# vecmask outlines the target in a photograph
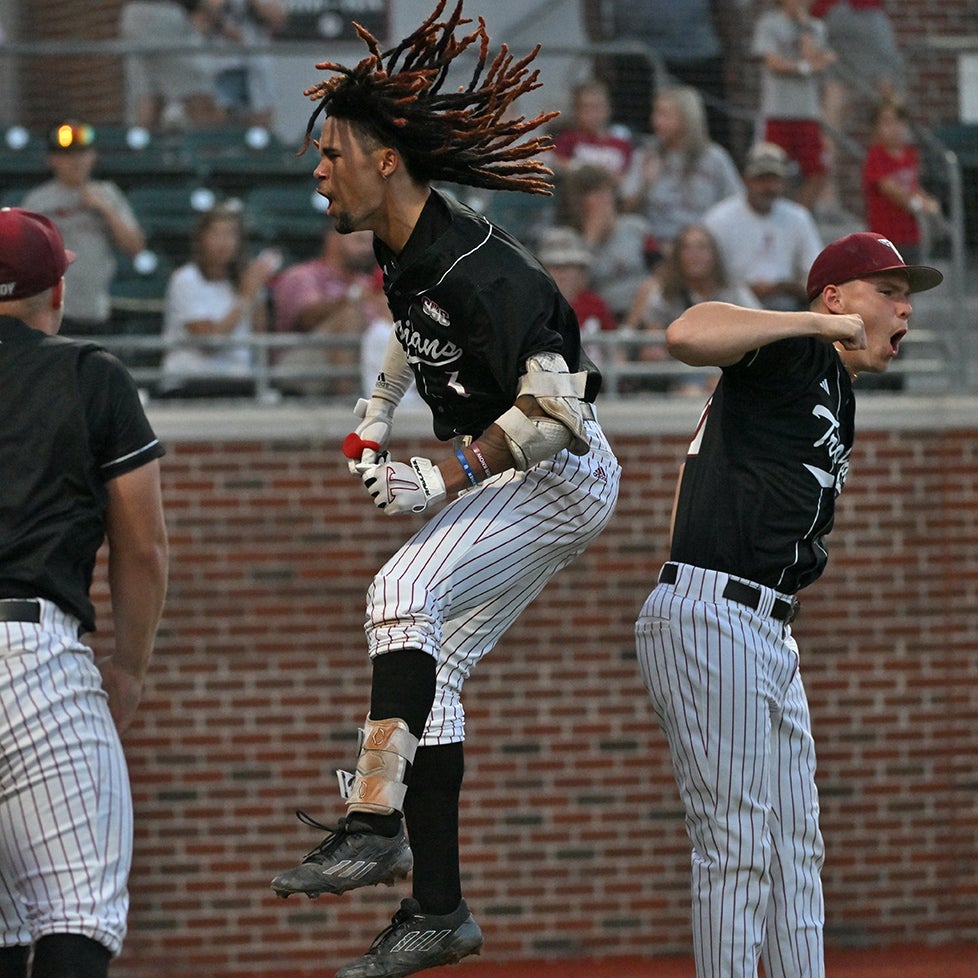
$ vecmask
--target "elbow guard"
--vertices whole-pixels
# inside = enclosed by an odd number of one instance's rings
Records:
[[[515,405],[495,422],[505,431],[507,444],[519,470],[526,470],[541,461],[551,458],[565,448],[577,455],[584,455],[590,449],[584,424],[583,401],[587,377],[585,372],[570,374],[561,354],[545,352],[527,358],[526,373],[521,377],[517,396],[532,395],[548,416],[529,418]]]

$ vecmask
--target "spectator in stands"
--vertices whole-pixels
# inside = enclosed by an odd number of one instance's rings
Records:
[[[654,101],[651,120],[653,135],[634,156],[632,166],[621,187],[624,210],[641,212],[650,221],[653,233],[665,249],[684,226],[698,221],[709,207],[731,195],[743,192],[743,185],[735,163],[728,152],[720,145],[710,140],[702,98],[697,90],[691,87],[677,87],[660,91]]]
[[[858,79],[879,98],[901,98],[904,88],[905,60],[898,44],[892,24],[884,8],[884,0],[813,0],[810,11],[812,17],[822,20],[826,27],[828,45],[837,54],[838,62],[829,73],[826,80],[844,89],[853,77]]]
[[[562,294],[572,306],[580,326],[585,347],[592,360],[600,366],[605,359],[605,347],[595,343],[588,343],[588,339],[602,332],[617,329],[616,318],[601,296],[590,287],[592,255],[584,240],[573,227],[555,226],[542,231],[536,251],[539,259],[552,276]]]
[[[208,342],[232,337],[244,340],[266,329],[267,284],[281,266],[281,255],[270,249],[250,260],[246,259],[243,218],[240,206],[223,202],[201,216],[193,232],[191,261],[173,271],[165,294],[163,334],[170,343],[163,360],[160,394],[181,397],[247,395],[253,392],[253,353],[246,341],[238,345]]]
[[[127,122],[154,130],[171,126],[208,126],[222,122],[223,114],[215,101],[213,76],[206,54],[187,49],[205,43],[196,12],[200,0],[130,0],[122,6],[119,28],[120,40],[135,45],[155,44],[160,50],[127,53],[124,60]],[[171,51],[166,48],[184,48],[188,50]]]
[[[370,232],[336,233],[331,220],[324,230],[323,245],[319,256],[287,267],[273,284],[274,329],[278,332],[314,334],[355,339],[350,345],[300,347],[284,351],[276,360],[281,368],[293,366],[305,371],[317,367],[348,367],[348,375],[344,377],[299,378],[280,382],[284,392],[316,396],[351,394],[360,390],[358,368],[361,340],[365,343],[369,327],[378,320],[384,325],[384,345],[391,321],[381,284],[374,273],[378,272]]]
[[[809,0],[778,0],[778,8],[762,13],[755,27],[751,52],[762,60],[761,113],[764,119],[766,141],[781,145],[797,165],[802,177],[795,199],[811,210],[822,195],[828,173],[822,126],[821,81],[826,70],[837,58],[829,47],[824,24],[808,14]]]
[[[839,191],[835,177],[837,171],[835,142],[832,133],[846,133],[852,105],[868,101],[875,105],[882,99],[904,98],[905,60],[898,45],[893,27],[884,9],[883,0],[813,0],[810,13],[824,22],[829,46],[837,55],[837,60],[825,73],[822,90],[822,115],[828,130],[825,139],[826,160],[829,176],[816,207],[818,212],[830,217],[842,214]]]
[[[617,180],[603,166],[584,165],[568,173],[561,191],[561,207],[567,223],[579,232],[591,252],[591,286],[604,300],[618,321],[626,314],[632,303],[637,286],[660,256],[659,247],[648,220],[639,214],[621,214],[616,195]]]
[[[921,222],[942,213],[939,201],[920,187],[920,162],[918,148],[911,142],[907,115],[904,105],[895,99],[881,102],[874,113],[871,144],[868,149],[862,171],[866,224],[869,229],[884,236],[897,247],[906,262],[915,263],[921,261]]]
[[[774,144],[762,142],[754,146],[749,153],[744,170],[745,196],[737,195],[719,203],[705,213],[702,222],[716,239],[728,275],[733,280],[747,282],[764,308],[782,310],[807,309],[806,285],[808,270],[823,246],[810,210],[784,197],[790,164],[785,150]]]
[[[145,247],[145,236],[123,192],[111,181],[92,179],[97,160],[96,131],[91,125],[75,120],[68,120],[50,129],[47,141],[47,163],[53,178],[26,192],[21,204],[23,208],[46,215],[56,224],[68,248],[78,256],[65,273],[65,313],[60,331],[69,336],[105,335],[110,329],[111,305],[110,287],[117,268],[116,252],[134,256]]]
[[[652,98],[658,86],[666,84],[665,71],[671,80],[695,87],[705,97],[709,134],[730,152],[732,148],[730,122],[727,107],[725,52],[714,23],[715,8],[725,5],[746,6],[745,0],[581,0],[589,39],[594,42],[632,41],[646,44],[660,61],[658,65],[650,64],[648,58],[640,55],[601,56],[597,61],[601,77],[606,80],[613,95],[613,117],[637,132],[644,131],[649,122]]]
[[[198,10],[207,38],[220,46],[220,53],[213,55],[213,65],[218,104],[229,119],[247,125],[271,127],[274,113],[274,60],[268,52],[249,51],[247,47],[267,44],[285,24],[288,14],[286,0],[200,0]]]
[[[580,165],[587,164],[604,166],[619,180],[628,170],[633,150],[631,135],[626,127],[612,125],[610,96],[606,85],[597,79],[591,79],[576,86],[572,93],[570,120],[567,125],[559,129],[554,138],[554,151],[549,163],[558,175]]]
[[[626,327],[655,334],[656,342],[640,348],[637,358],[647,361],[666,361],[665,332],[668,326],[691,306],[704,301],[722,301],[749,308],[760,308],[761,304],[745,282],[733,280],[727,275],[718,245],[708,228],[692,223],[680,231],[670,252],[659,266],[640,285],[631,309],[622,324]],[[666,389],[679,394],[702,394],[711,392],[720,373],[713,371],[707,374],[690,369],[689,373],[668,384]]]

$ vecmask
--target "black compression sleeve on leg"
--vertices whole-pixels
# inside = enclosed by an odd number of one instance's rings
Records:
[[[404,649],[381,654],[373,659],[373,667],[370,708],[370,717],[374,720],[398,718],[406,722],[412,735],[420,739],[433,704],[435,692],[435,658],[429,654],[417,649]]]
[[[0,978],[27,978],[28,973],[27,969],[30,952],[30,947],[25,945],[19,945],[0,948]]]
[[[464,755],[462,743],[418,747],[404,808],[409,839],[414,858],[413,893],[424,913],[448,914],[456,909],[461,899],[459,856],[459,798],[464,771]]]
[[[75,934],[53,934],[39,938],[35,945],[31,974],[39,978],[107,978],[111,954],[104,945],[86,936]]]

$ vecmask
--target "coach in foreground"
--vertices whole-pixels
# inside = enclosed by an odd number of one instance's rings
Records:
[[[791,623],[798,609],[797,593],[819,577],[826,563],[825,538],[833,525],[835,500],[847,476],[854,426],[853,382],[861,372],[885,372],[908,329],[911,293],[935,287],[943,278],[935,268],[906,265],[892,243],[873,233],[856,233],[829,244],[812,264],[807,284],[809,311],[777,312],[706,302],[691,308],[667,329],[670,353],[689,365],[722,367],[722,377],[699,422],[681,472],[674,510],[670,556],[635,625],[640,668],[669,743],[692,846],[692,921],[697,978],[755,978],[760,958],[767,974],[787,978],[823,978],[823,866],[810,718]]]
[[[56,337],[62,321],[65,271],[72,257],[54,223],[39,213],[7,207],[0,211],[0,973],[6,978],[103,978],[125,939],[134,813],[120,734],[129,726],[139,702],[166,591],[167,547],[160,488],[160,446],[145,416],[134,383],[121,363],[93,343]],[[95,612],[89,593],[97,554],[105,538],[109,545],[108,574],[113,616],[114,652],[97,664],[82,635],[95,629]]]

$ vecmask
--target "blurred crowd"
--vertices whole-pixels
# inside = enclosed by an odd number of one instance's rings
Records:
[[[711,299],[773,309],[803,308],[805,273],[829,236],[863,227],[891,239],[908,261],[917,261],[943,226],[940,200],[926,189],[907,105],[902,58],[881,1],[775,0],[751,24],[749,51],[760,79],[755,138],[742,151],[734,144],[724,83],[729,65],[708,2],[581,0],[592,41],[640,38],[659,54],[665,74],[629,56],[595,58],[592,73],[573,88],[560,116],[551,124],[553,197],[521,200],[511,193],[474,193],[462,200],[520,239],[551,272],[576,310],[590,355],[599,365],[624,367],[619,392],[708,393],[715,377],[664,369],[664,329],[689,305]],[[269,354],[281,396],[345,397],[368,389],[391,322],[368,236],[336,234],[323,216],[322,240],[302,256],[252,242],[242,202],[217,199],[186,231],[188,259],[174,264],[161,298],[160,332],[168,342],[156,395],[170,397],[247,394],[254,389],[254,335],[267,334],[283,339]],[[268,58],[260,45],[277,35],[288,12],[284,0],[130,0],[121,11],[120,36],[180,45],[177,54],[135,52],[126,59],[131,122],[153,131],[172,126],[271,126],[273,109]],[[64,333],[92,336],[110,332],[112,282],[119,260],[135,261],[148,247],[137,214],[118,185],[98,177],[98,133],[83,121],[68,119],[52,128],[47,142],[50,179],[26,193],[20,205],[51,216],[80,259],[69,268]],[[834,136],[858,110],[867,117],[859,214],[840,203]]]

